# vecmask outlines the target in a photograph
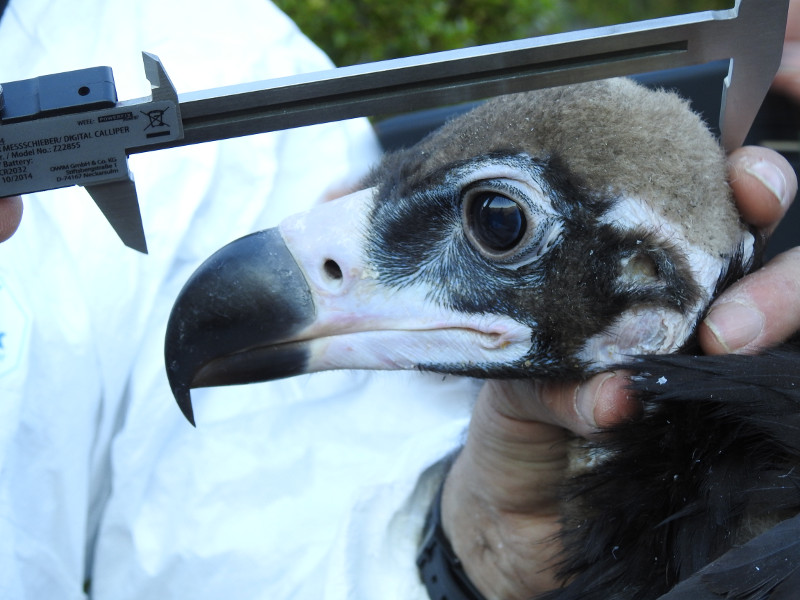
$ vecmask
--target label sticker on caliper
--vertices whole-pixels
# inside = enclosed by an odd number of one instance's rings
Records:
[[[85,186],[128,178],[126,149],[148,146],[180,138],[182,134],[182,128],[176,105],[168,101],[156,101],[117,107],[104,110],[51,117],[0,126],[0,195],[12,195],[76,185]]]

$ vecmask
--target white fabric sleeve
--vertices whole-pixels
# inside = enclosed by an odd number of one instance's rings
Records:
[[[85,598],[84,581],[89,581],[92,598],[252,598],[391,597],[342,590],[363,590],[379,571],[397,574],[382,580],[389,590],[399,579],[420,590],[407,566],[393,570],[391,560],[372,573],[366,553],[362,572],[350,568],[359,551],[395,538],[382,528],[391,505],[403,514],[421,475],[450,448],[465,425],[474,392],[473,382],[414,374],[332,373],[237,388],[205,390],[194,395],[198,430],[185,423],[170,394],[163,368],[163,333],[168,312],[181,285],[204,258],[232,239],[270,225],[316,201],[330,183],[368,168],[380,154],[367,121],[357,120],[139,155],[132,159],[150,253],[147,257],[124,248],[82,188],[72,188],[27,196],[21,230],[0,248],[0,598]],[[149,94],[141,63],[141,50],[158,54],[179,91],[184,92],[328,68],[328,60],[267,0],[204,1],[200,0],[12,0],[0,24],[0,57],[4,81],[99,65],[112,66],[121,100]],[[392,498],[374,505],[363,498]]]

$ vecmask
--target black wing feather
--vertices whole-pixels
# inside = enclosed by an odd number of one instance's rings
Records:
[[[797,584],[800,565],[800,515],[782,522],[742,546],[734,548],[679,584],[658,600],[718,600],[722,598],[748,600],[775,599],[775,593],[782,594],[790,593],[791,598],[797,599],[800,588],[788,589],[787,584]]]
[[[791,345],[756,356],[700,356],[678,355],[643,357],[621,368],[632,370],[631,387],[642,399],[645,409],[642,418],[614,429],[588,450],[603,458],[599,465],[571,480],[566,491],[567,513],[563,530],[564,559],[560,570],[566,586],[542,597],[551,600],[642,600],[658,598],[723,555],[727,556],[704,582],[710,598],[760,598],[761,581],[745,577],[748,567],[733,568],[734,561],[761,557],[765,547],[760,541],[751,546],[745,543],[765,528],[800,513],[800,347]],[[793,566],[800,564],[798,545],[789,544],[774,556],[787,557],[793,567],[766,561],[762,581],[785,594],[797,579]],[[772,533],[780,537],[782,527]],[[736,547],[740,552],[726,554]]]

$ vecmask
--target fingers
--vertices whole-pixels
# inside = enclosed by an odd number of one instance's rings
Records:
[[[800,327],[800,247],[777,257],[761,270],[747,277],[724,293],[715,303],[698,333],[703,350],[708,353],[749,352],[785,339]],[[641,404],[627,390],[628,381],[624,372],[611,372],[597,375],[580,384],[551,381],[489,382],[483,393],[496,412],[505,417],[523,422],[536,421],[565,428],[577,435],[586,437],[639,415]],[[797,181],[791,165],[777,153],[761,147],[744,147],[729,156],[731,186],[739,209],[745,221],[768,232],[773,229],[789,207],[797,191]]]
[[[708,353],[749,352],[785,339],[800,327],[800,249],[795,249],[776,258],[761,270],[747,277],[719,297],[698,333],[703,350]],[[504,407],[520,418],[533,418],[564,427],[578,435],[585,436],[635,417],[641,409],[639,402],[627,392],[627,377],[622,372],[601,374],[579,384],[551,382],[539,384],[537,391],[539,402],[515,403],[512,396],[521,392],[518,388],[508,387]],[[744,220],[766,232],[771,232],[788,209],[797,191],[797,180],[791,165],[776,152],[760,147],[744,147],[729,156],[731,187]]]
[[[785,340],[800,328],[800,248],[795,248],[776,257],[761,269],[743,279],[720,295],[700,327],[698,334],[702,349],[708,354],[735,353],[751,353]]]
[[[800,44],[796,41],[787,41],[784,46],[782,61],[773,83],[773,89],[788,96],[796,101],[800,99]]]
[[[22,199],[16,195],[15,197],[0,198],[0,243],[11,237],[17,229],[21,220],[23,209]]]
[[[784,340],[800,328],[800,249],[796,248],[775,258],[761,269],[737,282],[716,300],[698,331],[698,337],[703,351],[709,354],[754,352]],[[797,180],[789,163],[775,152],[759,147],[746,147],[738,150],[730,155],[731,185],[740,211],[746,221],[768,232],[772,231],[787,210],[797,191]]]
[[[773,84],[774,89],[791,97],[795,100],[800,100],[800,2],[792,1],[789,5],[785,39],[781,63]]]
[[[627,390],[628,381],[625,372],[612,372],[597,375],[584,382],[542,381],[514,381],[488,382],[483,395],[491,403],[494,410],[505,417],[523,422],[536,421],[562,427],[582,437],[596,433],[600,430],[633,418],[640,412],[640,403]]]
[[[610,427],[632,419],[640,413],[641,404],[629,391],[627,387],[629,383],[627,372],[612,372],[598,375],[581,384],[576,393],[576,405],[577,413],[585,416],[585,423],[596,430]]]
[[[729,155],[730,183],[740,213],[746,222],[769,233],[773,230],[792,202],[797,191],[797,180],[791,165],[779,154],[766,148],[750,146],[738,149]]]

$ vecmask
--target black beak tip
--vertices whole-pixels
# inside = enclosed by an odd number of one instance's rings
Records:
[[[183,415],[193,427],[196,427],[196,423],[194,418],[193,409],[190,392],[187,388],[186,390],[173,390],[173,393],[176,399],[178,405]]]
[[[189,279],[177,297],[168,321],[165,336],[165,364],[169,383],[180,410],[191,424],[195,425],[190,392],[191,388],[248,383],[292,375],[301,371],[306,361],[306,351],[301,348],[283,346],[282,342],[286,341],[313,322],[316,312],[310,288],[301,270],[276,228],[245,236],[227,245],[206,260]]]
[[[181,412],[191,425],[196,427],[196,423],[194,417],[190,390],[191,386],[181,381],[177,374],[168,370],[167,374],[170,386],[173,396]]]
[[[168,334],[165,349],[165,363],[167,379],[174,398],[181,412],[191,425],[196,427],[191,397],[192,375],[191,360],[188,366],[184,363],[182,355],[179,351],[180,345],[175,342],[175,336]],[[167,331],[173,331],[169,325]]]

